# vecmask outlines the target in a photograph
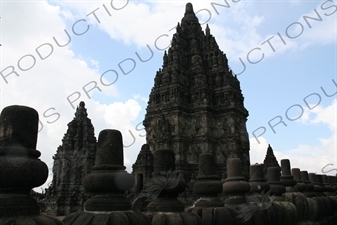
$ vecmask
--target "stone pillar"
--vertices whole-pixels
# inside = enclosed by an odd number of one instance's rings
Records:
[[[45,183],[48,176],[48,168],[46,164],[38,159],[41,154],[36,149],[39,119],[37,111],[35,109],[23,106],[10,106],[3,109],[0,116],[0,224],[7,224],[24,225],[28,224],[47,225],[63,224],[58,220],[48,216],[40,215],[40,210],[35,199],[30,196],[30,192],[32,188],[37,187]]]
[[[303,193],[306,195],[304,196],[310,197],[314,197],[314,191],[313,193],[314,187],[314,186],[309,179],[309,175],[307,171],[300,171],[301,179],[304,183],[306,186],[306,188]]]
[[[320,186],[323,193],[323,197],[320,197],[323,199],[325,207],[325,218],[322,219],[324,220],[331,224],[334,221],[336,221],[335,215],[334,215],[336,210],[335,207],[335,200],[334,198],[330,196],[331,187],[328,183],[327,180],[327,175],[325,174],[317,174],[316,176],[318,183],[319,187]]]
[[[216,224],[232,224],[232,217],[229,210],[224,207],[224,203],[216,196],[222,191],[222,183],[219,178],[215,173],[214,162],[214,155],[210,153],[203,153],[199,155],[199,174],[196,181],[194,185],[194,191],[200,198],[194,202],[193,206],[186,209],[185,211],[192,212],[200,216],[203,225]]]
[[[301,176],[301,172],[299,168],[292,168],[292,174],[294,178],[295,182],[296,180],[295,190],[301,192],[302,192],[306,189],[306,185],[302,180]]]
[[[250,192],[260,194],[261,192],[265,193],[269,191],[270,190],[270,186],[269,185],[266,181],[264,173],[264,165],[262,164],[255,164],[250,166],[250,178],[249,182],[250,186]]]
[[[223,192],[225,192],[226,193],[228,197],[237,196],[241,196],[240,200],[241,199],[243,199],[244,195],[250,190],[250,186],[245,180],[242,174],[241,164],[241,160],[238,158],[231,158],[227,160],[227,177],[223,185]],[[227,204],[226,203],[230,206],[232,202],[232,198],[225,200],[225,205]],[[241,200],[240,203],[242,202]]]
[[[268,183],[270,186],[270,192],[271,198],[273,205],[276,209],[276,218],[274,222],[275,225],[277,224],[281,225],[285,224],[294,225],[297,223],[297,212],[296,208],[294,204],[286,200],[285,196],[284,198],[284,193],[286,192],[286,188],[285,187],[280,180],[281,171],[280,167],[269,167],[267,170]]]
[[[84,178],[83,183],[85,190],[96,195],[86,201],[84,205],[85,212],[80,211],[66,216],[63,221],[65,225],[83,225],[81,224],[93,225],[108,224],[112,225],[127,224],[131,225],[135,224],[140,225],[147,225],[151,224],[149,220],[143,214],[131,211],[131,203],[124,196],[126,191],[130,189],[134,183],[133,177],[125,171],[124,163],[122,134],[117,130],[104,130],[100,132],[98,139],[95,166],[93,167],[93,171]]]
[[[306,218],[308,209],[308,203],[306,197],[296,189],[295,184],[296,186],[297,182],[295,179],[294,181],[294,176],[290,173],[291,169],[290,165],[290,161],[287,159],[282,159],[281,162],[281,168],[282,172],[281,181],[286,188],[286,193],[284,194],[287,200],[291,202],[296,206],[297,212],[297,219],[299,223],[303,222],[308,219]],[[296,175],[296,179],[301,180],[300,175],[300,170],[296,168],[294,170]],[[301,189],[301,188],[305,187],[304,184],[300,184],[299,188]]]
[[[328,203],[326,198],[325,200],[325,195],[323,194],[323,190],[321,186],[319,185],[317,177],[315,173],[309,173],[309,179],[312,184],[313,184],[314,188],[313,190],[315,195],[316,196],[312,198],[317,202],[318,207],[318,211],[316,219],[316,221],[324,223],[326,219],[325,218],[327,215],[327,205]]]
[[[223,185],[223,192],[222,194],[226,196],[224,203],[225,203],[225,207],[229,209],[233,215],[234,223],[238,223],[245,222],[251,220],[252,215],[246,218],[246,214],[244,211],[245,207],[248,205],[246,201],[245,195],[250,189],[250,185],[246,181],[242,174],[241,161],[239,158],[231,158],[227,160],[227,177]]]
[[[316,200],[312,198],[315,196],[313,191],[314,187],[309,180],[309,176],[307,171],[300,171],[301,181],[304,183],[305,187],[305,188],[302,193],[306,196],[308,203],[308,211],[307,216],[308,220],[313,222],[317,221],[317,217],[319,212],[318,204]]]
[[[184,212],[184,205],[181,201],[177,199],[178,194],[185,190],[186,184],[181,173],[175,170],[175,153],[170,149],[160,149],[154,152],[154,170],[153,177],[145,184],[143,192],[152,200],[147,207],[148,211],[144,213],[152,223],[152,225],[164,225],[179,224],[183,225],[187,224],[192,225],[201,225],[201,218],[194,213]]]
[[[282,174],[280,178],[280,180],[285,187],[286,187],[287,191],[289,190],[293,190],[292,187],[296,185],[297,182],[294,180],[292,174],[291,176],[290,161],[287,159],[282,159],[281,162],[281,168]]]

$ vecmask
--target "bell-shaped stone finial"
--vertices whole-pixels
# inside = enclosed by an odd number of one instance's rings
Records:
[[[302,180],[301,176],[301,172],[299,168],[292,168],[292,176],[293,174],[295,181],[298,183],[295,186],[296,190],[302,192],[306,189],[306,185],[305,184]]]
[[[14,106],[9,106],[3,109],[1,114],[0,121],[0,147],[5,147],[9,151],[12,147],[16,149],[17,147],[27,149],[35,149],[37,144],[38,124],[39,122],[38,117],[38,113],[33,109],[29,107],[24,106],[12,105]]]
[[[196,182],[194,185],[194,191],[197,195],[201,197],[195,202],[194,206],[199,207],[207,206],[208,207],[212,206],[219,207],[223,206],[223,202],[216,198],[210,198],[215,197],[222,192],[222,183],[219,178],[215,173],[214,162],[214,155],[210,153],[203,153],[199,155],[199,174]],[[202,197],[208,197],[207,200]]]
[[[89,225],[113,224],[148,225],[152,223],[141,213],[131,211],[131,204],[129,200],[125,198],[124,193],[133,186],[134,182],[132,176],[125,171],[123,160],[123,146],[122,135],[120,131],[108,129],[100,132],[98,139],[95,165],[92,172],[84,178],[83,183],[85,190],[95,194],[95,195],[86,201],[84,205],[84,212],[79,211],[69,215],[64,218],[63,223],[66,225],[82,225],[84,222]]]
[[[95,193],[95,196],[89,199],[85,204],[85,209],[88,211],[106,211],[127,210],[131,210],[131,203],[123,197],[124,192],[132,187],[134,183],[132,176],[125,171],[123,160],[123,145],[121,132],[117,130],[104,130],[100,132],[98,139],[95,165],[91,174],[88,175],[84,178],[83,183],[84,187],[88,192]],[[107,200],[110,197],[111,201]]]
[[[291,174],[291,170],[290,163],[289,159],[282,159],[281,162],[281,166],[282,174],[280,178],[281,181],[284,186],[293,187],[296,183],[296,182]]]
[[[186,183],[182,177],[182,175],[179,171],[175,171],[175,153],[170,149],[159,149],[154,152],[154,171],[153,176],[144,187],[144,191],[149,198],[155,199],[147,205],[147,209],[148,211],[144,213],[151,219],[152,225],[187,224],[201,224],[200,218],[195,214],[187,212],[184,212],[184,205],[181,201],[177,199],[178,194],[185,190]]]
[[[30,196],[30,192],[32,188],[42,185],[46,180],[48,176],[48,168],[46,164],[39,160],[40,152],[35,149],[37,141],[38,127],[39,120],[37,111],[30,107],[14,105],[4,108],[0,116],[0,224],[7,224],[7,223],[19,225],[29,224],[46,225],[51,225],[62,224],[57,219],[46,216],[40,215],[40,209],[35,199]]]
[[[245,201],[245,193],[249,192],[250,187],[243,176],[242,175],[242,171],[241,160],[238,158],[231,158],[227,160],[227,178],[225,179],[225,183],[223,184],[222,189],[223,193],[229,196],[225,201],[225,206],[228,207],[237,207],[238,202],[239,203],[244,203]]]
[[[250,178],[249,182],[250,186],[250,192],[253,193],[261,193],[262,191],[266,192],[269,191],[270,187],[267,183],[264,176],[264,170],[263,172],[264,166],[263,164],[255,164],[250,166]]]
[[[281,180],[280,182],[281,170],[279,167],[269,167],[267,170],[268,179],[268,183],[270,186],[270,195],[281,196],[282,196],[282,194],[286,192],[286,188],[283,186]]]

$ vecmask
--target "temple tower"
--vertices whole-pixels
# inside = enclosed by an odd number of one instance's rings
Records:
[[[193,5],[188,2],[183,19],[178,24],[169,49],[164,54],[162,68],[157,71],[154,81],[154,86],[151,91],[144,122],[143,123],[147,134],[146,139],[151,151],[154,152],[159,149],[167,148],[174,149],[177,169],[182,171],[186,180],[190,179],[192,174],[198,175],[198,158],[201,153],[211,153],[215,155],[216,173],[221,177],[222,173],[226,173],[226,162],[228,158],[241,158],[243,174],[247,179],[249,175],[249,140],[246,125],[248,113],[243,104],[244,99],[241,92],[239,81],[229,68],[226,55],[220,49],[208,26],[208,24],[204,33],[193,10]]]
[[[134,177],[135,183],[133,190],[134,193],[139,193],[143,188],[143,187],[152,176],[154,164],[154,159],[152,154],[147,144],[144,144],[141,148],[140,154],[139,152],[136,162],[132,165],[133,172],[132,172]]]
[[[278,163],[278,162],[273,152],[273,150],[271,146],[270,145],[269,143],[267,150],[266,156],[263,163],[264,165],[264,172],[266,179],[267,177],[267,171],[269,167],[277,167],[281,168]]]
[[[67,131],[62,140],[62,145],[59,146],[56,153],[53,157],[54,161],[53,170],[53,178],[51,186],[46,190],[46,210],[49,215],[65,215],[74,212],[83,207],[83,203],[90,197],[85,191],[82,184],[82,181],[85,176],[91,172],[95,161],[96,147],[96,139],[94,135],[94,128],[88,116],[84,102],[80,102],[79,107],[77,107],[74,119],[69,123]]]

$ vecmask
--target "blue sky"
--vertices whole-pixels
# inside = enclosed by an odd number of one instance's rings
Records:
[[[183,16],[186,2],[180,1],[120,1],[1,1],[1,72],[5,78],[1,76],[1,108],[14,104],[27,105],[39,110],[41,123],[38,144],[38,148],[42,153],[41,159],[52,167],[51,157],[55,152],[75,112],[67,98],[76,106],[81,101],[85,101],[89,116],[95,128],[96,138],[102,129],[119,129],[123,134],[125,146],[133,144],[125,149],[125,164],[129,172],[142,145],[145,141],[141,125],[137,126],[143,120],[146,110],[147,101],[157,69],[162,67],[163,49],[167,47],[174,32],[174,28]],[[191,1],[204,30],[207,22],[221,50],[227,54],[229,65],[238,76],[245,99],[244,103],[249,113],[247,125],[251,146],[251,163],[263,161],[268,144],[271,144],[278,159],[289,158],[292,166],[311,172],[321,173],[321,168],[330,163],[335,164],[328,169],[337,168],[336,126],[337,86],[337,5],[336,1]],[[63,47],[58,47],[53,39],[54,36],[60,43],[68,43],[65,28],[71,37],[69,44]],[[95,86],[99,87],[88,92],[89,98],[82,88],[86,85],[87,91]],[[265,133],[255,140],[253,133],[260,135],[265,128]],[[36,50],[40,45],[39,52],[46,59],[40,59]],[[142,63],[135,53],[148,61]],[[106,73],[102,81],[101,75],[109,70],[117,71]],[[11,74],[12,66],[19,75]],[[332,96],[328,97],[323,93],[322,88]],[[244,73],[240,58],[246,66]],[[88,31],[81,35],[75,35],[85,31],[89,25]],[[268,123],[274,125],[274,133]],[[279,122],[280,117],[287,126]]]

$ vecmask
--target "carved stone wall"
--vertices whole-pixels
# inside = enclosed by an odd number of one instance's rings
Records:
[[[157,71],[154,81],[154,86],[151,91],[144,123],[147,135],[146,139],[151,151],[154,152],[159,149],[169,148],[174,150],[176,158],[176,167],[183,172],[185,179],[190,180],[192,173],[198,174],[198,158],[201,153],[213,153],[216,158],[216,172],[221,177],[222,173],[226,173],[226,162],[228,158],[237,157],[242,160],[244,177],[249,178],[249,142],[246,124],[248,113],[243,104],[243,99],[238,78],[229,70],[227,57],[219,48],[215,39],[211,34],[208,25],[205,35],[192,8],[188,6],[182,21],[178,24],[169,49],[164,55],[162,68]]]
[[[89,117],[88,119],[84,102],[81,102],[76,111],[74,119],[68,124],[68,129],[62,140],[62,145],[59,146],[56,153],[53,157],[54,161],[53,170],[53,180],[46,192],[46,198],[45,202],[47,214],[60,216],[63,215],[67,215],[82,208],[84,202],[91,196],[83,189],[82,181],[85,176],[90,173],[95,162],[96,146],[96,139],[94,135],[94,128]]]

